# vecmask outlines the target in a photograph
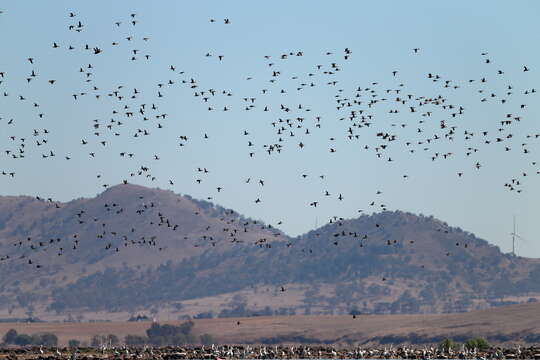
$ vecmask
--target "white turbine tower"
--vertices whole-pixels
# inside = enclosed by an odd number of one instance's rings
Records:
[[[516,256],[515,251],[515,242],[516,238],[523,240],[525,239],[516,233],[516,218],[514,214],[513,219],[513,232],[511,233],[512,239],[512,255],[515,256]]]

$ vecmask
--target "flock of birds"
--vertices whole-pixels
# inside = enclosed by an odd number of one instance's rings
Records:
[[[183,151],[195,142],[211,143],[213,136],[206,132],[198,134],[173,134],[168,131],[170,116],[166,109],[169,102],[173,100],[173,89],[180,87],[191,94],[200,107],[217,118],[224,112],[253,112],[253,116],[269,119],[265,142],[249,128],[241,130],[234,141],[245,144],[245,162],[263,156],[276,156],[322,146],[339,161],[343,141],[353,144],[358,151],[362,151],[386,163],[397,162],[395,154],[408,153],[437,162],[464,155],[470,162],[470,167],[455,172],[456,179],[466,177],[468,173],[481,170],[484,165],[476,156],[486,149],[496,147],[530,158],[534,144],[540,138],[540,133],[521,133],[518,126],[525,118],[528,104],[538,92],[535,88],[522,88],[517,84],[505,83],[504,87],[491,86],[505,81],[505,70],[499,68],[487,52],[480,53],[486,69],[478,77],[460,81],[435,73],[426,73],[423,78],[439,89],[436,95],[415,93],[400,81],[400,70],[389,70],[392,86],[376,81],[349,89],[341,84],[339,76],[354,55],[352,48],[324,52],[326,61],[310,65],[302,73],[287,75],[287,61],[307,57],[301,49],[263,56],[266,77],[255,93],[239,95],[234,90],[207,86],[197,76],[172,64],[168,66],[168,75],[156,83],[154,88],[130,87],[120,84],[107,88],[101,87],[96,75],[100,70],[91,58],[121,53],[127,62],[146,62],[150,66],[153,56],[145,45],[152,41],[149,36],[139,36],[135,30],[140,26],[138,14],[132,13],[110,25],[116,31],[126,29],[126,35],[108,44],[86,44],[80,45],[51,41],[50,46],[59,58],[75,54],[90,59],[77,65],[76,76],[80,84],[65,97],[75,105],[90,98],[106,117],[93,118],[87,125],[89,131],[80,137],[78,148],[68,152],[57,150],[50,136],[58,131],[39,101],[28,94],[10,92],[10,83],[25,82],[29,90],[36,85],[46,84],[53,91],[64,79],[47,77],[38,53],[26,58],[27,75],[22,79],[12,77],[9,69],[0,69],[0,105],[9,101],[20,103],[34,113],[34,119],[23,119],[0,113],[0,134],[4,135],[3,155],[12,161],[38,156],[44,161],[55,159],[82,162],[97,159],[104,164],[113,156],[123,158],[131,166],[122,183],[158,181],[158,176],[153,171],[153,164],[163,160],[160,153],[149,153],[143,140],[149,137],[174,137],[178,151]],[[104,243],[104,250],[119,252],[123,245],[151,246],[163,251],[156,236],[143,234],[135,238],[137,224],[130,229],[108,229],[107,218],[111,215],[125,216],[125,208],[120,203],[104,203],[102,216],[97,216],[86,209],[78,209],[71,221],[85,228],[89,222],[103,225],[96,237],[115,239]],[[60,257],[69,249],[78,250],[79,234],[75,233],[68,239],[26,237],[13,245],[18,252],[9,251],[0,257],[1,262],[22,261],[39,269],[43,265],[32,259],[36,252],[53,248]],[[500,118],[493,122],[493,126],[479,131],[471,128],[465,118],[469,107],[452,101],[452,94],[463,89],[471,91],[473,100],[491,106],[504,105]],[[225,238],[232,242],[242,242],[242,234],[260,229],[269,230],[275,238],[281,235],[274,227],[240,217],[237,213],[227,210],[219,219],[227,230]],[[317,113],[309,104],[289,102],[313,88],[330,88],[337,115],[335,119],[329,119]],[[141,206],[135,211],[139,216],[150,211],[158,212],[153,225],[180,231],[179,225],[160,210],[158,205],[139,196]],[[521,194],[526,177],[540,174],[540,168],[534,159],[530,159],[528,168],[509,179],[503,186],[509,191]],[[83,43],[87,24],[77,12],[67,12],[67,31],[77,34]],[[305,207],[323,207],[324,199],[347,200],[347,193],[324,188]],[[381,200],[382,190],[375,190],[371,201],[358,211],[383,211],[388,208]],[[201,165],[194,170],[194,183],[203,186],[214,173],[210,166]],[[327,146],[311,140],[314,135],[325,136],[328,125],[341,130],[340,136],[329,136]],[[256,186],[262,192],[268,180],[254,174],[240,180],[248,186]],[[299,172],[298,181],[317,180],[324,186],[327,175]],[[212,235],[203,235],[194,242],[194,246],[214,245],[221,240]],[[226,183],[209,190],[208,201],[229,189]],[[226,54],[207,52],[203,58],[222,63],[226,61]],[[209,20],[210,26],[235,26],[229,18]],[[116,153],[109,150],[113,145],[121,145],[129,140],[134,146]],[[110,187],[104,172],[95,174],[102,188]],[[63,203],[37,197],[54,209],[62,209]],[[17,171],[2,169],[1,175],[17,181]],[[262,238],[254,243],[262,247],[272,247],[268,238]],[[519,71],[526,75],[534,69],[527,65],[520,65]],[[422,48],[412,48],[410,56],[421,56]],[[262,195],[252,200],[255,205],[263,203]],[[344,219],[335,215],[329,222],[338,222]],[[399,174],[405,182],[412,174]],[[172,188],[176,181],[170,177],[167,182]],[[244,81],[257,82],[253,77],[247,76]],[[35,126],[30,130],[26,129],[29,122]]]
[[[53,360],[58,359],[69,359],[73,360],[82,359],[158,359],[162,360],[177,359],[320,359],[461,359],[475,359],[479,360],[492,359],[537,359],[540,355],[540,348],[534,346],[526,348],[519,346],[512,348],[492,348],[488,350],[482,350],[475,348],[470,349],[462,345],[460,349],[445,349],[440,347],[426,346],[421,347],[405,346],[401,347],[387,346],[382,348],[370,347],[337,347],[326,345],[277,345],[273,346],[259,345],[213,345],[207,346],[172,346],[157,348],[147,346],[139,347],[116,347],[103,345],[98,353],[92,349],[51,349],[39,348],[40,358]],[[8,352],[7,359],[17,359],[17,354],[24,356],[33,350],[23,349],[15,350],[9,349],[2,352]]]

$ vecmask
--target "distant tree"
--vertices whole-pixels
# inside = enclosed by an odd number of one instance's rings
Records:
[[[452,339],[446,338],[439,344],[439,346],[444,352],[448,352],[450,349],[454,349],[456,346],[455,342]]]
[[[34,345],[42,345],[41,342],[41,335],[37,334],[32,334],[31,336],[30,334],[31,340],[31,344]]]
[[[102,335],[94,335],[91,340],[91,342],[90,346],[93,347],[99,347],[106,343],[106,337]]]
[[[74,339],[70,339],[68,342],[68,347],[72,348],[76,348],[80,347],[81,343],[80,340]]]
[[[197,342],[191,333],[194,324],[192,321],[188,321],[176,326],[168,324],[162,325],[157,323],[153,323],[150,328],[145,331],[148,337],[148,341],[155,346],[172,345],[178,345]]]
[[[119,344],[119,339],[116,335],[112,334],[107,335],[107,336],[105,340],[107,343],[107,344],[115,346]]]
[[[349,315],[360,315],[361,313],[361,312],[358,308],[357,306],[353,306],[349,312]]]
[[[482,351],[488,350],[491,347],[489,343],[483,338],[471,338],[473,339],[469,339],[465,344],[465,347],[470,350],[475,349]]]
[[[125,344],[129,346],[137,346],[146,344],[148,341],[148,339],[146,337],[138,335],[126,335],[124,339]]]
[[[180,332],[181,332],[185,335],[191,334],[190,333],[194,326],[195,325],[193,321],[189,321],[182,323],[179,327]]]
[[[204,334],[200,336],[200,343],[203,345],[211,345],[215,343],[214,338],[209,334]]]
[[[260,315],[263,316],[270,316],[274,315],[274,312],[270,306],[266,306],[266,307],[260,311]],[[288,310],[286,309],[284,309],[284,314],[282,315],[287,315]]]
[[[35,310],[35,307],[31,304],[29,305],[28,305],[26,310],[25,313],[28,317],[28,318],[32,318]]]
[[[292,307],[289,309],[289,311],[288,315],[291,316],[297,315],[296,314],[296,309]]]
[[[15,338],[14,343],[15,344],[20,346],[24,346],[32,344],[32,340],[33,340],[31,336],[26,334],[20,334]]]
[[[33,342],[34,345],[42,345],[48,347],[54,347],[58,345],[58,336],[52,333],[42,333],[44,334],[39,334],[36,339]]]
[[[176,312],[177,311],[181,311],[184,307],[182,303],[181,302],[177,302],[173,304],[172,305]]]
[[[219,313],[218,317],[220,318],[239,317],[243,317],[247,316],[246,304],[244,303],[240,303],[233,308],[231,309],[224,309]]]
[[[145,315],[141,315],[140,314],[136,315],[132,315],[128,320],[130,322],[144,321],[148,321],[151,319],[147,316]]]
[[[103,344],[112,345],[114,346],[119,344],[119,339],[116,335],[112,334],[108,334],[110,335],[94,335],[91,340],[91,346],[94,347],[99,347],[103,345]]]
[[[15,329],[11,329],[4,335],[3,340],[3,342],[7,344],[14,344],[16,339],[18,335],[17,331]]]
[[[194,316],[194,319],[209,319],[213,318],[214,313],[212,312],[214,311],[208,311],[206,312],[202,312]]]
[[[152,345],[157,346],[163,346],[168,344],[169,342],[168,338],[167,338],[163,336],[154,336],[150,338],[149,337],[149,341]]]

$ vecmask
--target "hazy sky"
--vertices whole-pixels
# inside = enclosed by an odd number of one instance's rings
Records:
[[[0,170],[16,172],[16,177],[0,176],[1,195],[36,195],[63,200],[93,196],[104,190],[103,184],[114,185],[125,179],[133,183],[168,189],[211,201],[273,224],[283,220],[282,229],[290,235],[301,234],[335,216],[349,218],[378,210],[382,207],[431,215],[473,233],[509,252],[512,217],[515,213],[521,239],[516,250],[523,256],[540,257],[538,166],[531,164],[540,160],[538,93],[524,95],[533,88],[540,90],[539,29],[540,2],[534,1],[348,1],[334,2],[310,1],[8,1],[1,3],[0,26],[2,49],[0,71],[6,73],[0,85],[0,109],[0,149],[17,151],[20,138],[25,138],[25,158],[15,158],[2,152]],[[439,106],[428,107],[433,116],[420,116],[427,108],[411,113],[408,105],[396,105],[395,98],[407,96],[433,98],[441,95],[450,104],[466,109],[456,118]],[[370,128],[353,128],[359,139],[347,139],[350,111],[362,109],[373,116]],[[336,95],[353,101],[358,87],[362,89],[361,107],[337,109]],[[271,123],[289,118],[295,123],[279,136]],[[368,110],[371,89],[389,101]],[[275,144],[281,136],[282,153],[266,154],[264,145]],[[455,128],[454,141],[444,138],[443,120]],[[156,180],[142,176],[129,176],[145,165]],[[521,118],[499,132],[507,113]],[[376,136],[379,131],[397,135],[396,141],[387,142]],[[503,186],[513,179],[520,181],[519,194]],[[137,114],[140,104],[146,104],[148,120]],[[389,144],[379,159],[374,149],[382,144]],[[123,122],[122,126],[105,127],[111,119]],[[138,129],[149,131],[150,135],[133,138]],[[80,21],[82,32],[67,29]],[[428,78],[428,72],[441,77],[437,83]],[[107,95],[117,89],[123,100]],[[120,152],[133,153],[133,158],[119,156]],[[123,113],[134,110],[136,116],[128,118]],[[253,96],[255,107],[246,112]],[[93,48],[98,47],[103,51],[95,56]],[[302,56],[280,57],[291,52]],[[210,171],[206,174],[196,171],[199,167]],[[353,53],[345,60],[346,47]],[[291,108],[290,112],[281,111],[281,105]],[[216,89],[216,96],[209,95],[209,89]],[[198,88],[189,87],[193,78]],[[474,134],[468,140],[464,130]],[[51,150],[56,156],[44,158]],[[150,112],[151,103],[159,108]],[[207,104],[201,98],[212,97]]]

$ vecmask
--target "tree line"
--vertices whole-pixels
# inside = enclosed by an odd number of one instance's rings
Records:
[[[54,347],[58,345],[58,338],[55,334],[47,332],[43,333],[28,335],[30,334],[20,334],[14,329],[10,329],[4,336],[2,340],[4,344],[9,345],[17,345],[21,346],[36,345],[40,345],[48,347]]]
[[[155,346],[177,345],[198,344],[209,345],[215,342],[213,337],[209,334],[203,334],[197,337],[193,332],[194,322],[190,320],[179,325],[175,326],[176,325],[154,323],[146,331],[146,336],[134,335],[127,335],[125,338],[126,345],[135,346],[148,344]]]
[[[179,325],[175,325],[154,323],[146,330],[146,336],[136,335],[131,334],[124,337],[124,344],[131,346],[153,345],[154,346],[183,345],[196,344],[209,345],[215,343],[215,339],[209,334],[195,335],[193,329],[195,325],[193,321],[188,321]],[[52,333],[26,334],[19,334],[15,329],[11,329],[2,337],[3,345],[29,346],[33,345],[49,347],[58,347],[58,336]],[[90,342],[90,346],[98,348],[104,346],[110,347],[120,345],[120,339],[113,333],[108,335],[94,335]],[[76,348],[81,346],[81,342],[76,339],[70,339],[68,345],[69,347]]]

